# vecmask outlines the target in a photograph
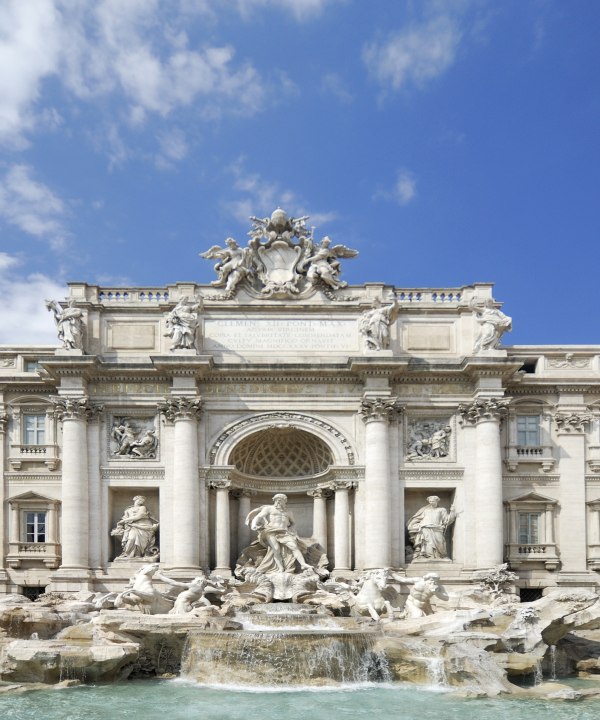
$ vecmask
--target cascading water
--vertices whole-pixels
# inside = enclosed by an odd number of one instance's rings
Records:
[[[384,656],[375,649],[378,632],[344,628],[343,619],[338,622],[337,627],[331,627],[331,619],[293,611],[293,606],[285,613],[278,607],[271,612],[269,606],[261,606],[261,611],[247,620],[245,630],[221,632],[207,630],[196,632],[190,632],[182,660],[182,677],[210,684],[275,685],[325,685],[389,680],[390,676]]]

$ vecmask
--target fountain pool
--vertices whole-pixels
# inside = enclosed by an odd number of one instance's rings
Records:
[[[37,717],[46,720],[114,720],[118,718],[152,720],[296,720],[330,720],[334,717],[343,720],[375,720],[382,718],[409,720],[447,720],[453,718],[464,720],[540,720],[551,717],[555,720],[597,720],[600,710],[597,700],[579,703],[521,699],[461,699],[442,692],[434,692],[394,685],[357,685],[333,688],[297,688],[293,689],[257,688],[218,688],[198,685],[180,680],[168,681],[135,681],[99,686],[87,686],[27,693],[22,695],[0,695],[0,717],[4,720],[30,720]]]

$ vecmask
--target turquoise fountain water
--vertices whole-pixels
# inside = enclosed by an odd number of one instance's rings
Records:
[[[123,718],[139,720],[293,720],[376,720],[380,719],[425,720],[504,720],[508,717],[513,720],[596,720],[600,714],[599,703],[566,703],[538,700],[494,699],[460,699],[441,692],[431,692],[398,686],[379,685],[375,686],[358,685],[335,688],[308,689],[220,688],[201,686],[177,680],[173,681],[143,681],[101,686],[84,686],[60,690],[35,692],[17,696],[0,695],[0,717],[4,720],[116,720]]]

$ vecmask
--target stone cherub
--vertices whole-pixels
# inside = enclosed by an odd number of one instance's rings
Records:
[[[347,282],[339,280],[341,264],[339,258],[352,258],[358,256],[358,251],[350,249],[341,244],[331,246],[331,240],[327,236],[322,239],[320,245],[315,246],[312,240],[308,239],[304,256],[298,265],[298,272],[306,272],[306,277],[309,284],[314,286],[322,283],[332,290],[336,290],[347,286]]]
[[[225,240],[226,248],[215,245],[199,256],[206,259],[217,259],[214,269],[218,276],[217,280],[211,282],[212,287],[225,287],[225,293],[227,297],[233,296],[238,286],[245,278],[249,278],[254,274],[253,259],[253,250],[249,247],[241,248],[233,238],[229,237]]]

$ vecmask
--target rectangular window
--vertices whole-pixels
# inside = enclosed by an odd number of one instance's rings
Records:
[[[541,513],[533,512],[524,512],[519,514],[519,543],[526,544],[536,544],[540,543],[540,523]]]
[[[519,415],[517,418],[517,446],[540,446],[540,419],[538,415]]]
[[[25,363],[25,372],[37,372],[38,369],[40,369],[40,365],[38,361],[34,360],[26,360]]]
[[[45,445],[45,433],[46,415],[37,415],[29,414],[24,416],[24,445]]]
[[[31,543],[42,543],[46,541],[46,513],[39,511],[25,512],[25,541]]]

